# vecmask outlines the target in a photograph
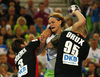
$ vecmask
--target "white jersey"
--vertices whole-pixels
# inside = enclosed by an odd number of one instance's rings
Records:
[[[72,31],[72,26],[67,28],[63,31]]]
[[[47,69],[52,70],[54,70],[55,66],[56,59],[57,55],[57,49],[46,49],[47,51],[47,61],[48,59],[47,65]],[[47,38],[46,43],[47,45],[51,40],[51,39],[55,37],[57,35],[53,34],[51,36]]]
[[[100,57],[100,49],[96,48],[96,50],[94,50],[91,48],[90,47],[89,53],[87,58],[90,58],[91,60],[91,62],[98,63],[99,63]]]
[[[38,61],[40,61],[46,68],[47,64],[47,55],[42,56],[40,55],[37,56]]]
[[[47,69],[52,70],[54,70],[55,66],[56,59],[57,55],[57,49],[47,49],[47,61],[48,59],[47,65]],[[51,40],[53,38],[57,35],[56,34],[52,34],[51,36],[46,39],[46,44],[48,44]],[[72,30],[72,26],[70,27],[65,29],[64,31],[69,31],[70,30],[71,31]]]

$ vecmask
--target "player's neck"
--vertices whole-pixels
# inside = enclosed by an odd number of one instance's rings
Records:
[[[63,31],[59,30],[56,32],[57,35]]]

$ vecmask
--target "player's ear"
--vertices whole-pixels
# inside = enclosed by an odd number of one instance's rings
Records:
[[[21,47],[24,48],[26,46],[23,44],[21,44]]]
[[[59,19],[60,25],[62,23],[61,19],[60,21]]]

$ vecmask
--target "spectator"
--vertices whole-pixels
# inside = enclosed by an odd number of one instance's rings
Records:
[[[95,70],[96,66],[95,67],[95,63],[91,62],[88,64],[89,71],[85,74],[85,77],[99,77],[99,76]]]
[[[35,14],[33,18],[35,23],[36,23],[36,20],[38,17],[43,18],[43,25],[45,25],[45,28],[48,24],[48,14],[45,12],[44,11],[45,7],[43,3],[40,3],[39,5],[39,9],[40,11]]]
[[[47,55],[45,48],[41,53],[41,54],[37,56],[39,62],[41,62],[43,66],[41,67],[44,68],[46,71],[47,63],[47,57],[46,53]]]
[[[33,24],[34,24],[33,19],[30,15],[26,14],[26,9],[23,7],[21,7],[20,13],[20,17],[21,16],[25,17],[25,20],[26,18],[28,29],[30,25]]]
[[[18,77],[18,71],[15,65],[14,70],[14,74],[12,75],[15,75],[11,77]]]
[[[44,0],[44,3],[45,7],[44,11],[49,14],[54,12],[53,9],[54,8],[49,7],[49,0]]]
[[[0,0],[0,3],[2,7],[2,10],[6,12],[7,8],[7,6],[1,1],[3,0]]]
[[[96,47],[100,49],[100,43],[99,34],[98,33],[94,33],[92,38],[97,40],[98,42],[98,46]],[[89,41],[90,47],[91,45],[91,41]]]
[[[73,23],[73,19],[70,17],[65,18],[66,20],[66,26],[62,27],[62,31],[63,30],[67,29],[65,30],[71,30]]]
[[[32,17],[32,19],[34,15],[37,11],[38,10],[34,7],[34,3],[33,0],[28,0],[28,4],[27,2],[28,5],[24,8],[26,8],[26,13]]]
[[[17,8],[20,12],[21,6],[20,5],[20,1],[18,0],[14,0],[15,2],[15,8]]]
[[[36,25],[35,23],[36,31],[36,32],[41,34],[46,28],[43,24],[43,19],[39,17],[36,19]]]
[[[40,35],[41,34],[36,32],[36,27],[34,25],[30,25],[28,34],[25,35],[25,38],[28,43],[28,40],[29,34],[33,34],[35,39],[39,37]]]
[[[0,54],[0,66],[2,64],[6,64],[8,67],[8,72],[13,73],[13,70],[10,64],[8,63],[7,62],[7,58],[5,54]]]
[[[8,29],[12,27],[8,24],[7,25],[7,21],[5,17],[1,17],[0,20],[0,29],[2,27],[6,27],[6,31],[10,30]]]
[[[18,27],[21,27],[21,30],[22,34],[26,34],[28,31],[28,26],[26,24],[27,22],[25,18],[21,16],[17,19],[16,26],[15,24],[13,33],[15,33],[15,29]]]
[[[55,8],[55,12],[63,14],[62,13],[62,9],[60,8]]]
[[[3,3],[7,6],[8,6],[9,0],[2,0],[1,2]]]
[[[20,13],[20,8],[16,6],[16,2],[13,0],[11,0],[9,3],[8,7],[14,7],[15,8],[15,12],[18,16]]]
[[[3,37],[4,36],[0,35],[0,54],[7,54],[7,48],[5,44],[3,44]]]
[[[42,69],[42,63],[40,62],[38,62],[38,77],[44,77],[44,75]]]
[[[99,8],[98,10],[100,2],[96,1],[95,1],[92,6],[92,8],[90,14],[92,17],[93,29],[92,35],[95,33],[99,33],[100,32],[99,29]]]
[[[84,76],[87,72],[87,71],[82,65],[82,76]]]
[[[87,66],[89,62],[94,62],[96,66],[96,67],[100,67],[100,62],[99,64],[100,58],[100,49],[97,48],[98,44],[98,41],[96,39],[92,39],[91,41],[91,45],[88,56],[86,60],[85,66]]]
[[[15,24],[18,17],[19,16],[15,14],[15,8],[13,7],[9,7],[7,15],[5,15],[6,19],[7,19],[7,23],[12,26],[10,27],[13,29]]]
[[[8,66],[5,64],[1,64],[0,67],[0,77],[9,77],[7,74]]]
[[[8,38],[6,41],[7,41],[6,44],[7,42],[7,47],[9,47],[11,45],[13,36],[12,29],[10,27],[7,32]]]
[[[7,39],[13,36],[8,36],[7,32],[5,27],[1,27],[0,31],[0,35],[4,36],[3,37],[4,42],[2,43],[6,45],[7,43]]]
[[[34,35],[33,34],[29,34],[28,39],[27,43],[28,41],[28,43],[35,39]]]
[[[93,36],[93,38],[97,40],[98,42],[98,47],[96,47],[100,49],[100,38],[98,33],[94,33]]]
[[[67,20],[67,26],[70,27],[73,25],[73,20],[70,16]]]
[[[21,31],[21,27],[20,26],[16,28],[15,31],[15,35],[14,33],[13,38],[24,38],[24,36],[23,36]]]
[[[3,17],[5,13],[4,12],[0,3],[0,17]]]
[[[86,12],[88,7],[92,5],[93,0],[79,0],[80,5],[79,3],[79,5],[81,9],[82,14],[85,16],[86,16]]]
[[[14,70],[15,64],[14,60],[16,55],[15,55],[14,51],[12,51],[11,45],[8,49],[7,56],[6,54],[7,59],[7,63],[9,63]]]

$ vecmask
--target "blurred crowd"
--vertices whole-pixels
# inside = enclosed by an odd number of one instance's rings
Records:
[[[49,26],[48,22],[48,18],[49,14],[54,12],[61,13],[63,14],[62,10],[58,5],[58,7],[54,9],[50,7],[49,6],[49,0],[44,0],[38,4],[38,8],[34,7],[34,3],[33,0],[27,0],[27,5],[23,7],[20,6],[20,1],[18,0],[0,0],[0,77],[17,77],[17,74],[18,72],[15,66],[14,60],[16,55],[12,50],[11,47],[11,43],[17,38],[22,38],[26,39],[27,44],[28,43],[32,40],[35,39],[40,36],[41,33]],[[91,77],[94,75],[96,76],[94,77],[99,77],[100,75],[100,1],[98,0],[72,0],[71,5],[74,4],[78,5],[81,9],[82,14],[86,17],[86,26],[88,30],[88,35],[86,39],[89,43],[91,47],[89,51],[89,54],[87,58],[83,63],[83,69],[82,67],[83,77]],[[41,54],[37,56],[38,60],[38,71],[39,77],[44,77],[46,70],[47,58],[46,51],[45,48]],[[73,25],[73,18],[69,17],[67,17],[66,22],[66,27],[69,27]]]

